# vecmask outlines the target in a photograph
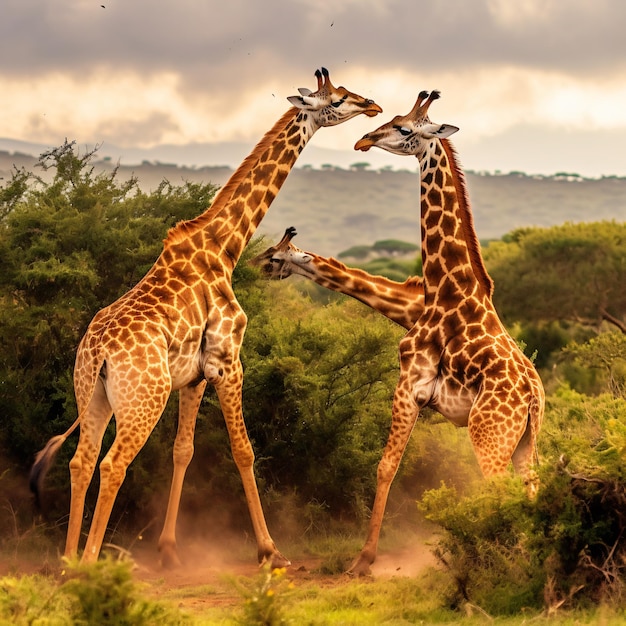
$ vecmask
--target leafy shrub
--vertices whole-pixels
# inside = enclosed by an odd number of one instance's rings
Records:
[[[540,440],[545,458],[539,469],[540,487],[535,500],[529,501],[518,478],[506,478],[483,482],[469,495],[460,499],[456,490],[445,486],[426,493],[419,505],[428,518],[442,527],[443,531],[436,547],[436,555],[452,576],[448,597],[451,605],[458,606],[466,601],[477,604],[487,611],[499,614],[517,613],[524,607],[553,609],[564,605],[580,607],[590,603],[611,602],[623,607],[626,597],[626,401],[607,396],[591,399],[564,387],[548,403],[546,421]]]
[[[243,600],[242,615],[238,621],[244,626],[284,626],[290,622],[285,616],[287,599],[290,591],[295,585],[287,578],[285,568],[271,568],[270,564],[265,564],[260,573],[253,579],[234,579],[233,583]]]
[[[40,576],[25,576],[20,578],[6,577],[0,579],[0,622],[18,626],[35,624],[45,626],[111,624],[122,626],[151,626],[158,623],[164,626],[190,623],[187,617],[165,604],[145,599],[138,584],[133,582],[130,563],[106,558],[88,566],[68,561],[61,577],[68,579],[60,584],[53,579]]]
[[[15,626],[29,626],[35,624],[61,626],[70,626],[73,622],[71,615],[71,601],[68,596],[58,593],[58,587],[52,579],[38,576],[7,577],[0,578],[0,623]]]

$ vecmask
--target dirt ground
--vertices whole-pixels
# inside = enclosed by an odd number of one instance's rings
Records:
[[[158,561],[158,555],[147,547],[135,555],[137,579],[148,583],[153,594],[176,601],[180,607],[196,613],[206,608],[239,604],[241,599],[229,579],[242,576],[253,579],[260,571],[252,552],[249,559],[233,558],[219,549],[195,545],[183,555],[183,567],[173,570],[163,570]],[[380,552],[372,568],[372,576],[377,579],[398,576],[417,576],[426,568],[435,565],[435,559],[426,541],[419,540],[410,546],[395,552]],[[329,575],[320,572],[322,558],[312,557],[294,558],[287,572],[288,578],[295,583],[313,583],[320,586],[335,586],[351,580],[346,574]]]
[[[179,540],[180,557],[183,563],[180,568],[169,570],[161,566],[155,541],[135,544],[130,554],[135,565],[134,572],[136,580],[147,583],[145,592],[148,596],[173,602],[182,609],[198,614],[208,609],[235,606],[241,604],[241,596],[233,581],[242,577],[253,579],[259,574],[260,568],[256,561],[256,551],[253,542],[244,540],[240,537],[227,539],[222,537],[213,545],[189,537]],[[410,541],[404,548],[393,551],[381,550],[372,568],[372,576],[377,579],[397,576],[417,576],[427,567],[435,565],[435,559],[428,544],[428,537],[418,535],[410,537]],[[8,555],[0,555],[0,577],[8,575],[17,576],[40,573],[50,575],[59,574],[62,568],[60,554],[47,553],[39,555],[30,549],[27,556],[18,550]],[[285,550],[285,554],[292,559],[292,564],[287,570],[287,578],[297,586],[307,584],[332,587],[343,584],[353,579],[344,574],[326,574],[320,568],[323,564],[323,558],[312,555],[297,558]],[[115,554],[115,548],[103,548]]]

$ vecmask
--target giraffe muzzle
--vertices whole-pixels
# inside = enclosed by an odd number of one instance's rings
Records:
[[[357,141],[354,147],[355,150],[368,151],[371,147],[375,145],[373,140],[369,136],[365,135],[364,137]]]

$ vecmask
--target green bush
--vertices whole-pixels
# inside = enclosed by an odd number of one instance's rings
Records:
[[[543,461],[539,469],[540,485],[536,498],[529,501],[519,478],[505,478],[477,483],[474,492],[461,498],[455,489],[444,486],[426,493],[418,505],[428,519],[441,526],[442,534],[436,545],[436,555],[450,574],[449,603],[456,607],[468,601],[493,614],[514,614],[525,608],[581,607],[604,602],[624,607],[626,603],[626,412],[626,401],[608,396],[590,398],[563,387],[548,403],[545,426],[540,439]]]
[[[21,626],[33,625],[42,626],[82,625],[151,626],[158,623],[163,626],[187,624],[191,622],[186,616],[166,604],[148,600],[142,596],[140,586],[132,580],[131,562],[117,561],[108,558],[91,565],[82,565],[75,562],[66,562],[60,583],[51,578],[41,576],[7,577],[0,579],[0,623]]]
[[[286,577],[286,568],[271,568],[270,564],[265,564],[259,574],[253,579],[233,579],[232,583],[243,600],[241,612],[238,622],[243,626],[285,626],[290,623],[286,616],[288,595],[294,584]]]

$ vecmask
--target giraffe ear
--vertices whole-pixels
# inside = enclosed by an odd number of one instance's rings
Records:
[[[286,99],[291,103],[291,104],[300,109],[309,109],[313,108],[314,103],[313,99],[306,95],[301,95],[299,96],[291,96]]]
[[[299,251],[293,255],[293,262],[299,265],[303,265],[312,262],[312,256],[303,251]]]
[[[433,137],[436,137],[440,139],[446,138],[455,133],[460,129],[455,126],[448,124],[441,124],[439,125],[432,125],[436,127],[431,130]]]

